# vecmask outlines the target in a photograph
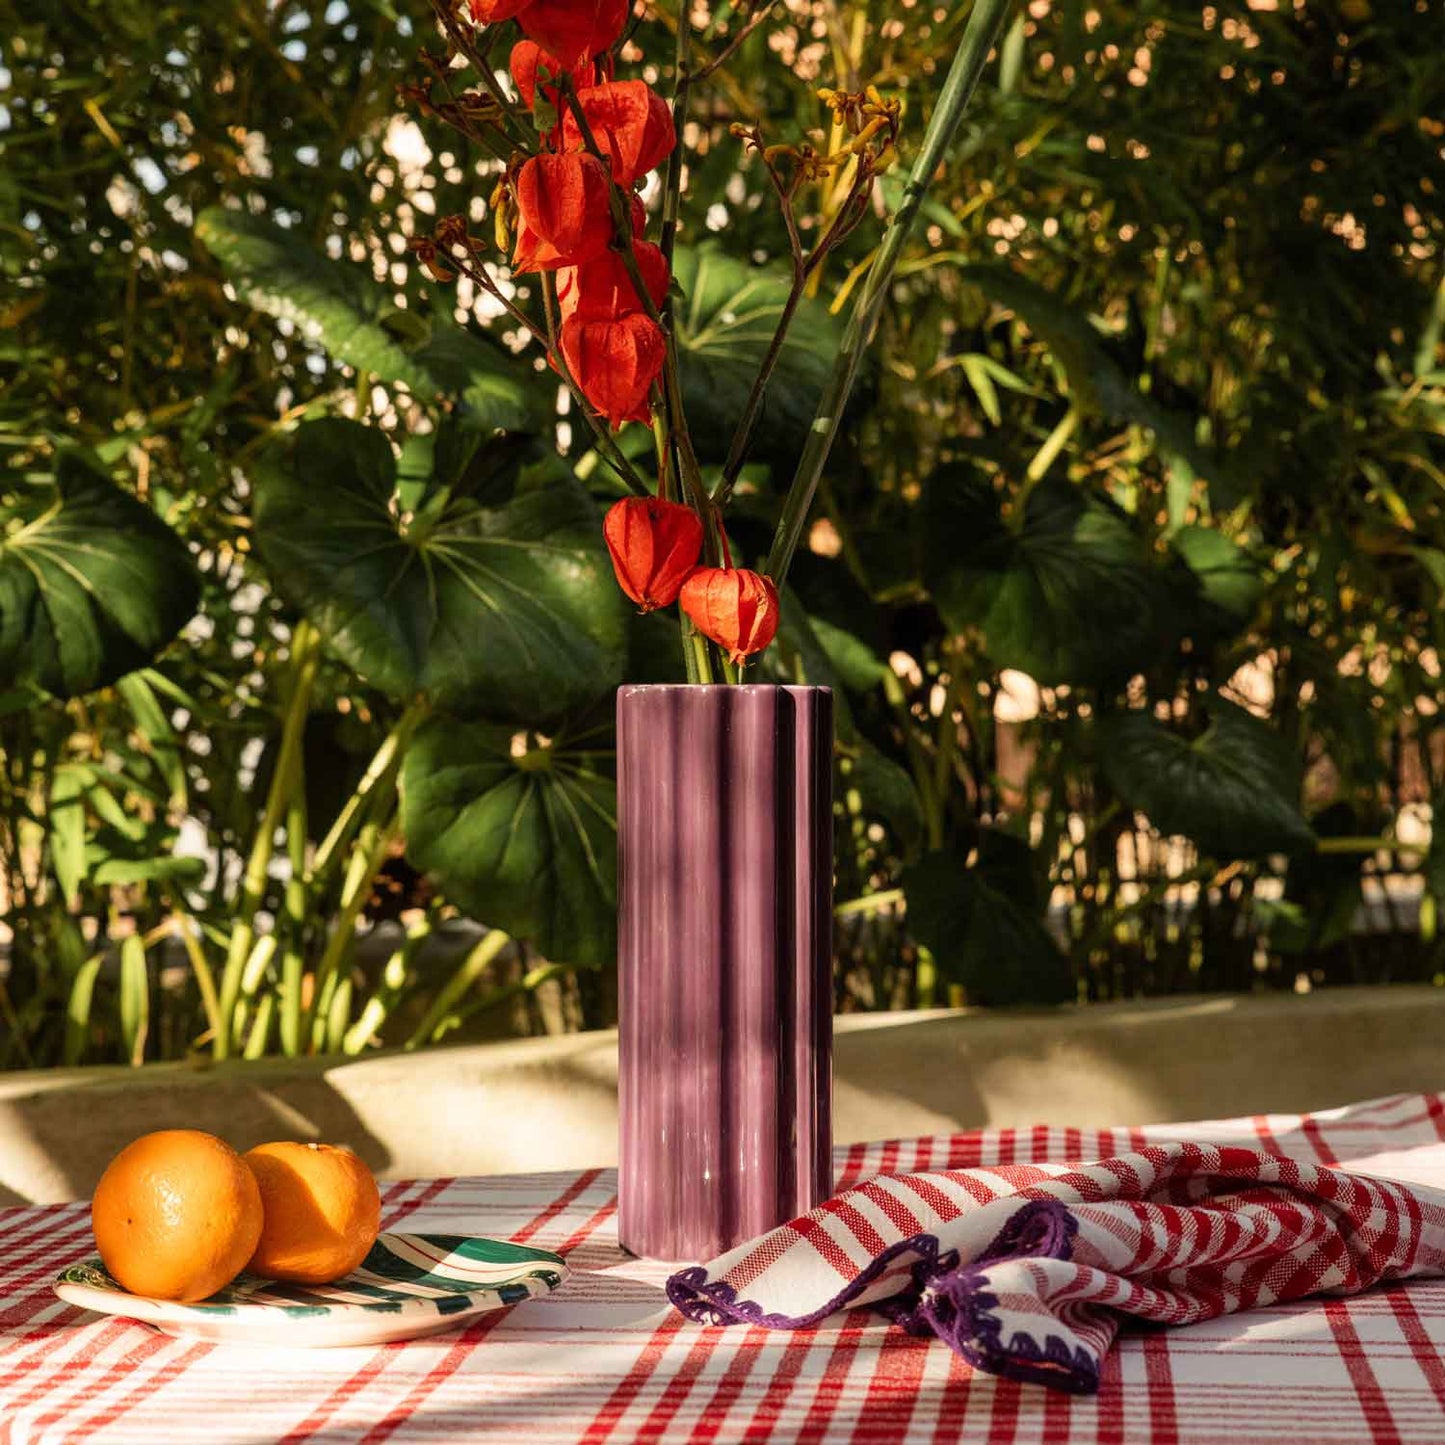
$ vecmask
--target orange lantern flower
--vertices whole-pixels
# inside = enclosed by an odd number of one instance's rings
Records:
[[[609,82],[577,91],[577,99],[599,150],[610,159],[612,178],[626,189],[661,163],[677,145],[671,109],[644,81]],[[562,118],[563,144],[565,148],[583,148],[583,136],[575,114],[569,106]]]
[[[496,24],[513,18],[533,0],[469,0],[468,8],[473,22],[479,24]]]
[[[580,266],[557,271],[558,306],[564,321],[576,314],[586,320],[614,319],[630,313],[644,310],[622,254],[614,248],[602,256]],[[669,268],[660,248],[645,241],[635,241],[633,247],[639,270],[654,307],[660,310],[666,297],[670,282]]]
[[[645,613],[674,602],[685,580],[697,564],[703,541],[703,523],[689,506],[648,497],[628,497],[612,505],[604,520],[604,534],[620,588]]]
[[[554,106],[560,104],[557,86],[552,82],[569,70],[557,58],[534,41],[524,39],[516,43],[510,54],[509,68],[512,79],[523,104],[529,111],[533,109],[539,73],[544,76],[544,92]],[[574,82],[580,89],[595,86],[597,73],[595,66],[589,62],[571,70]]]
[[[542,271],[580,264],[605,254],[614,234],[610,210],[610,185],[604,166],[593,157],[581,154],[554,155],[545,153],[526,160],[516,175],[514,188],[519,220],[513,263],[517,271]]]
[[[589,402],[615,428],[630,420],[649,422],[648,395],[651,387],[661,372],[666,354],[662,330],[646,315],[636,312],[616,319],[588,320],[575,314],[562,326],[560,342],[569,370]]]
[[[611,47],[620,37],[631,9],[631,0],[532,0],[516,14],[525,35],[539,44],[570,70]]]
[[[750,570],[728,567],[695,570],[683,585],[680,594],[680,605],[703,635],[727,650],[731,660],[736,664],[767,647],[777,631],[781,605],[772,579]]]

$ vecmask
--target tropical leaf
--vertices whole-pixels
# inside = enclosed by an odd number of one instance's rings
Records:
[[[94,690],[151,661],[195,612],[199,582],[185,544],[145,505],[113,484],[96,458],[68,447],[58,454],[53,476],[23,482],[7,482],[0,492],[0,691],[31,686],[65,698]]]
[[[841,758],[839,762],[839,789],[844,801],[865,817],[877,819],[888,827],[896,840],[900,854],[906,858],[914,855],[923,842],[925,825],[917,789],[910,773],[865,740],[860,739],[856,756]]]
[[[426,401],[442,396],[457,400],[480,428],[524,431],[536,427],[549,394],[527,366],[488,338],[457,328],[446,316],[431,320],[396,308],[389,293],[357,264],[331,259],[294,232],[266,218],[223,207],[211,207],[197,217],[195,233],[218,259],[236,292],[247,305],[294,325],[303,337],[322,347],[335,359],[388,383],[403,383]]]
[[[902,878],[910,934],[931,951],[942,978],[963,985],[970,1004],[1060,1003],[1076,997],[1069,964],[1042,923],[1043,902],[1032,852],[1024,841],[995,829],[983,830],[976,860],[972,866],[959,853],[949,850],[931,852],[905,870]]]
[[[1172,536],[1171,544],[1197,582],[1204,615],[1201,619],[1214,630],[1227,634],[1234,632],[1251,617],[1265,589],[1266,581],[1262,571],[1242,548],[1217,530],[1198,526],[1185,526]]]
[[[121,943],[119,983],[119,1004],[122,1041],[129,1061],[134,1068],[143,1062],[150,1021],[150,987],[145,946],[140,934],[130,934]]]
[[[552,719],[609,691],[620,680],[626,640],[623,602],[613,582],[595,507],[580,487],[562,484],[524,493],[501,508],[485,508],[442,487],[423,511],[409,517],[393,504],[398,471],[389,443],[379,432],[351,422],[327,419],[300,427],[288,454],[261,477],[256,510],[257,545],[279,589],[315,623],[333,650],[371,683],[399,698],[424,692],[443,705],[482,710],[492,718]]]
[[[1144,814],[1162,834],[1189,837],[1204,855],[1221,860],[1256,858],[1275,853],[1295,854],[1313,846],[1314,834],[1298,807],[1298,769],[1291,750],[1273,729],[1245,711],[1217,697],[1210,703],[1207,728],[1195,738],[1185,737],[1142,710],[1108,716],[1100,724],[1100,762],[1106,780],[1126,805]]]
[[[403,770],[403,821],[410,858],[437,878],[449,899],[486,924],[532,942],[548,959],[581,965],[612,965],[616,955],[616,805],[614,780],[591,770],[585,758],[568,752],[564,744],[514,756],[512,729],[439,719],[423,727],[409,749]]]
[[[675,306],[681,383],[694,446],[703,462],[722,463],[771,340],[792,283],[787,269],[756,267],[711,245],[694,249],[680,248],[675,258],[674,277],[683,294]],[[804,300],[795,315],[770,384],[754,441],[753,456],[778,466],[788,465],[798,454],[841,341],[842,325],[820,301]]]
[[[1068,377],[1071,399],[1080,410],[1119,424],[1132,423],[1152,430],[1160,451],[1180,458],[1198,475],[1208,479],[1226,504],[1239,495],[1239,488],[1223,459],[1196,440],[1194,418],[1168,408],[1140,390],[1131,376],[1112,355],[1088,317],[1060,301],[1054,294],[1004,266],[968,265],[960,268],[960,274],[994,301],[1016,313],[1049,348]]]
[[[933,474],[925,489],[922,515],[924,578],[948,626],[958,631],[979,627],[989,659],[998,667],[1021,670],[1043,685],[1107,682],[1136,671],[1156,635],[1159,576],[1126,517],[1106,502],[1089,498],[1066,483],[1045,480],[1033,491],[1022,526],[1015,530],[1004,523],[995,492],[969,466],[954,463]]]
[[[63,762],[55,767],[51,779],[47,820],[51,867],[61,888],[61,896],[69,903],[75,899],[85,875],[87,819],[84,800],[93,778],[91,769]]]

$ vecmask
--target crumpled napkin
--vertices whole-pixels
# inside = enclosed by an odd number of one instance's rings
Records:
[[[1179,1143],[1157,1146],[1083,1165],[1010,1165],[876,1177],[709,1263],[675,1273],[666,1286],[671,1303],[694,1322],[794,1329],[810,1326],[843,1309],[873,1305],[912,1333],[936,1335],[978,1370],[1078,1393],[1097,1391],[1101,1362],[1125,1319],[1178,1326],[1315,1294],[1351,1294],[1383,1281],[1445,1272],[1445,1192],[1314,1166],[1240,1147]]]

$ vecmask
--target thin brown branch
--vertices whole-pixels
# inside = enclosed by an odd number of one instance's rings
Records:
[[[553,320],[549,317],[546,333],[539,332],[535,321],[502,292],[484,266],[478,267],[449,250],[446,255],[449,261],[497,300],[534,337],[541,341],[549,361],[555,368],[572,396],[581,415],[592,431],[598,443],[598,451],[629,488],[639,495],[651,496],[651,489],[621,451],[602,423],[594,416],[584,395],[571,373],[556,336]],[[545,310],[555,305],[554,281],[543,272],[541,284]]]
[[[525,132],[516,126],[514,104],[498,83],[489,61],[490,51],[496,40],[497,30],[489,29],[480,47],[474,43],[457,19],[455,4],[448,0],[430,0],[433,12],[454,49],[465,58],[475,71],[481,83],[501,110],[508,138],[523,149],[530,150],[530,144]]]
[[[705,80],[727,63],[747,39],[768,19],[777,0],[763,0],[735,36],[731,37],[724,48],[698,70],[692,78],[697,81]]]

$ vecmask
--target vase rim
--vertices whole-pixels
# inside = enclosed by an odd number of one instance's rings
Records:
[[[784,691],[791,693],[831,694],[833,690],[826,685],[761,683],[737,684],[668,683],[632,684],[624,683],[617,687],[618,696],[640,693],[714,693],[751,694]]]

